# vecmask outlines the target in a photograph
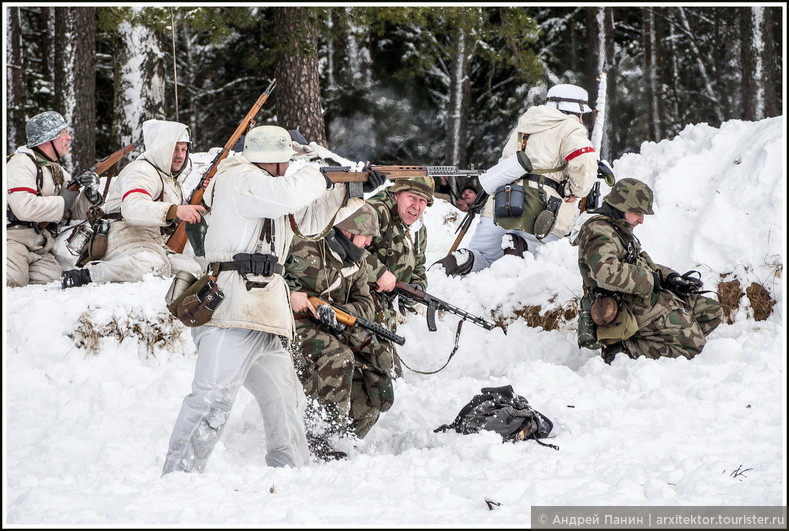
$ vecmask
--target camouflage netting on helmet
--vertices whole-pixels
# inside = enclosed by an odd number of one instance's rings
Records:
[[[649,186],[639,180],[632,178],[625,178],[616,182],[609,193],[603,199],[604,202],[622,212],[632,212],[649,215],[654,214],[652,207],[654,196],[653,192]]]

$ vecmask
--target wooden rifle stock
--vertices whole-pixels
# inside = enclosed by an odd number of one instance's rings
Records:
[[[141,144],[141,139],[128,145],[100,160],[86,171],[90,171],[100,175],[112,167],[123,158],[129,154]],[[73,191],[77,191],[80,186],[78,175],[64,186]],[[52,226],[59,227],[71,221],[71,212],[68,212],[64,220]],[[108,177],[102,197],[104,199],[109,188],[111,177]],[[41,222],[38,227],[43,230],[49,226],[51,222]]]
[[[142,143],[139,140],[124,147],[99,161],[86,171],[90,171],[100,175],[109,169],[139,146]],[[78,177],[71,180],[66,186],[70,189],[75,190],[79,188],[79,182]]]
[[[474,218],[483,207],[489,196],[489,194],[483,190],[477,196],[474,203],[469,208],[460,225],[457,230],[458,234],[447,254],[447,256],[456,251],[463,238],[467,232]]]
[[[342,309],[335,304],[315,296],[309,296],[307,300],[316,308],[321,305],[329,305],[335,313],[337,322],[349,327],[360,326],[370,331],[383,338],[394,342],[400,345],[405,344],[405,339],[379,324],[352,314]]]
[[[270,82],[267,89],[260,95],[258,99],[238,125],[236,129],[204,174],[190,196],[188,205],[197,205],[201,203],[207,183],[213,178],[221,161],[225,159],[240,137],[248,131],[254,123],[254,118],[268,98],[276,84],[276,78]],[[180,220],[175,230],[168,239],[166,243],[169,248],[178,253],[182,253],[187,242],[186,221]]]
[[[370,165],[368,169],[378,171],[389,180],[393,181],[418,177],[462,176],[469,177],[479,176],[480,172],[473,170],[462,170],[452,166],[431,166],[409,165]],[[367,182],[369,171],[351,171],[350,166],[325,166],[320,169],[334,183],[342,183]]]

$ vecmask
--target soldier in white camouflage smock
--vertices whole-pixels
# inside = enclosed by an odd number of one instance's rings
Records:
[[[83,187],[83,192],[67,187],[72,178],[62,166],[62,159],[68,155],[72,139],[68,125],[62,115],[55,111],[46,111],[31,117],[26,126],[26,146],[21,146],[9,157],[5,169],[7,180],[6,239],[7,287],[21,287],[30,284],[45,284],[61,278],[62,270],[52,250],[55,244],[56,225],[67,218],[84,219],[86,211],[90,206],[101,202],[102,197],[98,189],[99,177],[90,171],[80,175],[77,180]]]
[[[586,295],[595,298],[599,295],[611,295],[618,301],[619,308],[615,322],[610,326],[598,327],[597,336],[603,346],[602,356],[609,365],[618,353],[623,352],[632,358],[686,357],[690,359],[702,351],[708,335],[723,321],[723,311],[719,302],[700,293],[702,285],[698,275],[691,271],[682,275],[668,267],[654,263],[633,233],[633,229],[644,221],[644,216],[653,214],[653,191],[644,183],[632,177],[618,180],[603,200],[603,205],[591,214],[581,226],[576,238],[571,238],[571,242],[578,247],[578,262]],[[620,315],[632,314],[630,326]]]

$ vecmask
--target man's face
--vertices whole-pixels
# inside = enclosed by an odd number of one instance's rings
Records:
[[[68,128],[64,128],[61,132],[58,137],[53,140],[54,147],[56,148],[57,152],[60,156],[65,156],[69,151],[72,138],[69,132]]]
[[[629,211],[624,213],[624,219],[631,227],[635,227],[643,223],[644,219],[644,213],[638,213]]]
[[[428,200],[420,196],[409,191],[405,190],[393,194],[397,203],[397,211],[402,221],[409,226],[418,220],[422,215],[427,205]]]
[[[468,189],[465,189],[461,194],[461,199],[463,200],[470,205],[471,204],[475,201],[476,197],[476,193],[472,190]]]
[[[172,159],[171,168],[171,173],[175,173],[181,170],[185,162],[188,155],[188,143],[184,142],[177,142],[174,150]]]
[[[351,242],[356,246],[362,249],[364,249],[370,245],[372,240],[371,236],[361,235],[352,235]]]

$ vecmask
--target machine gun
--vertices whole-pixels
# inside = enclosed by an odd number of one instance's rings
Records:
[[[335,303],[313,296],[309,296],[307,300],[316,308],[321,305],[328,305],[335,313],[337,322],[350,327],[359,326],[368,330],[385,339],[401,345],[405,344],[405,339],[377,323],[368,320],[351,312]]]
[[[430,331],[436,331],[435,316],[436,310],[440,310],[447,311],[456,315],[460,316],[463,320],[467,320],[487,330],[492,330],[497,324],[469,313],[461,309],[431,295],[402,281],[398,281],[395,285],[395,292],[400,295],[407,297],[416,302],[427,305],[427,324]]]

